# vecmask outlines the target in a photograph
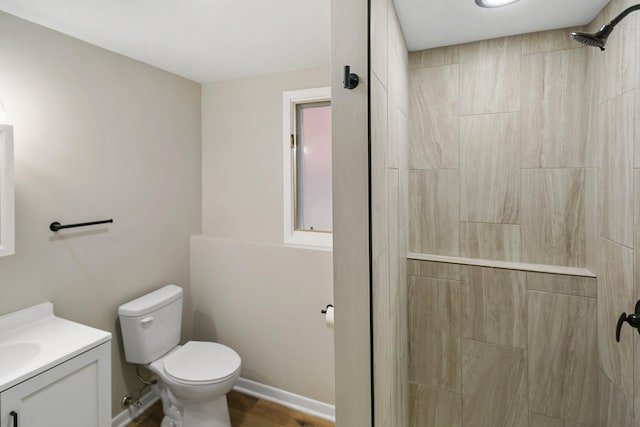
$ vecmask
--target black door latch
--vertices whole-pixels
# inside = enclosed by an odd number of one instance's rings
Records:
[[[628,315],[623,312],[620,316],[617,323],[616,330],[616,341],[620,343],[620,332],[623,325],[626,322],[632,327],[638,330],[639,335],[640,333],[640,300],[636,302],[634,313]]]

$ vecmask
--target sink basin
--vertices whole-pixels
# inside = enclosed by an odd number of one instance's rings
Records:
[[[0,393],[23,381],[47,370],[101,344],[111,340],[111,333],[86,326],[55,316],[52,303],[46,302],[26,309],[0,316]]]
[[[27,364],[35,358],[41,352],[41,347],[35,343],[13,343],[15,344],[0,345],[0,377],[7,375],[12,371],[21,367]]]

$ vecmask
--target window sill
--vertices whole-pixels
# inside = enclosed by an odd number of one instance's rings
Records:
[[[332,233],[307,232],[297,231],[285,238],[284,244],[288,246],[328,251],[332,251],[333,245],[333,237]]]

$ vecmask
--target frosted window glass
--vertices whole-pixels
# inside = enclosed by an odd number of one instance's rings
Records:
[[[331,108],[329,102],[315,102],[317,103],[297,104],[296,109],[296,126],[297,132],[296,155],[296,230],[302,230],[332,232],[332,196],[331,155]]]

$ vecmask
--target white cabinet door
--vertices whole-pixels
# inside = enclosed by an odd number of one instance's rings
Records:
[[[107,342],[0,393],[0,427],[14,427],[15,417],[12,412],[18,415],[17,427],[107,427],[111,426],[110,389],[110,342]]]

